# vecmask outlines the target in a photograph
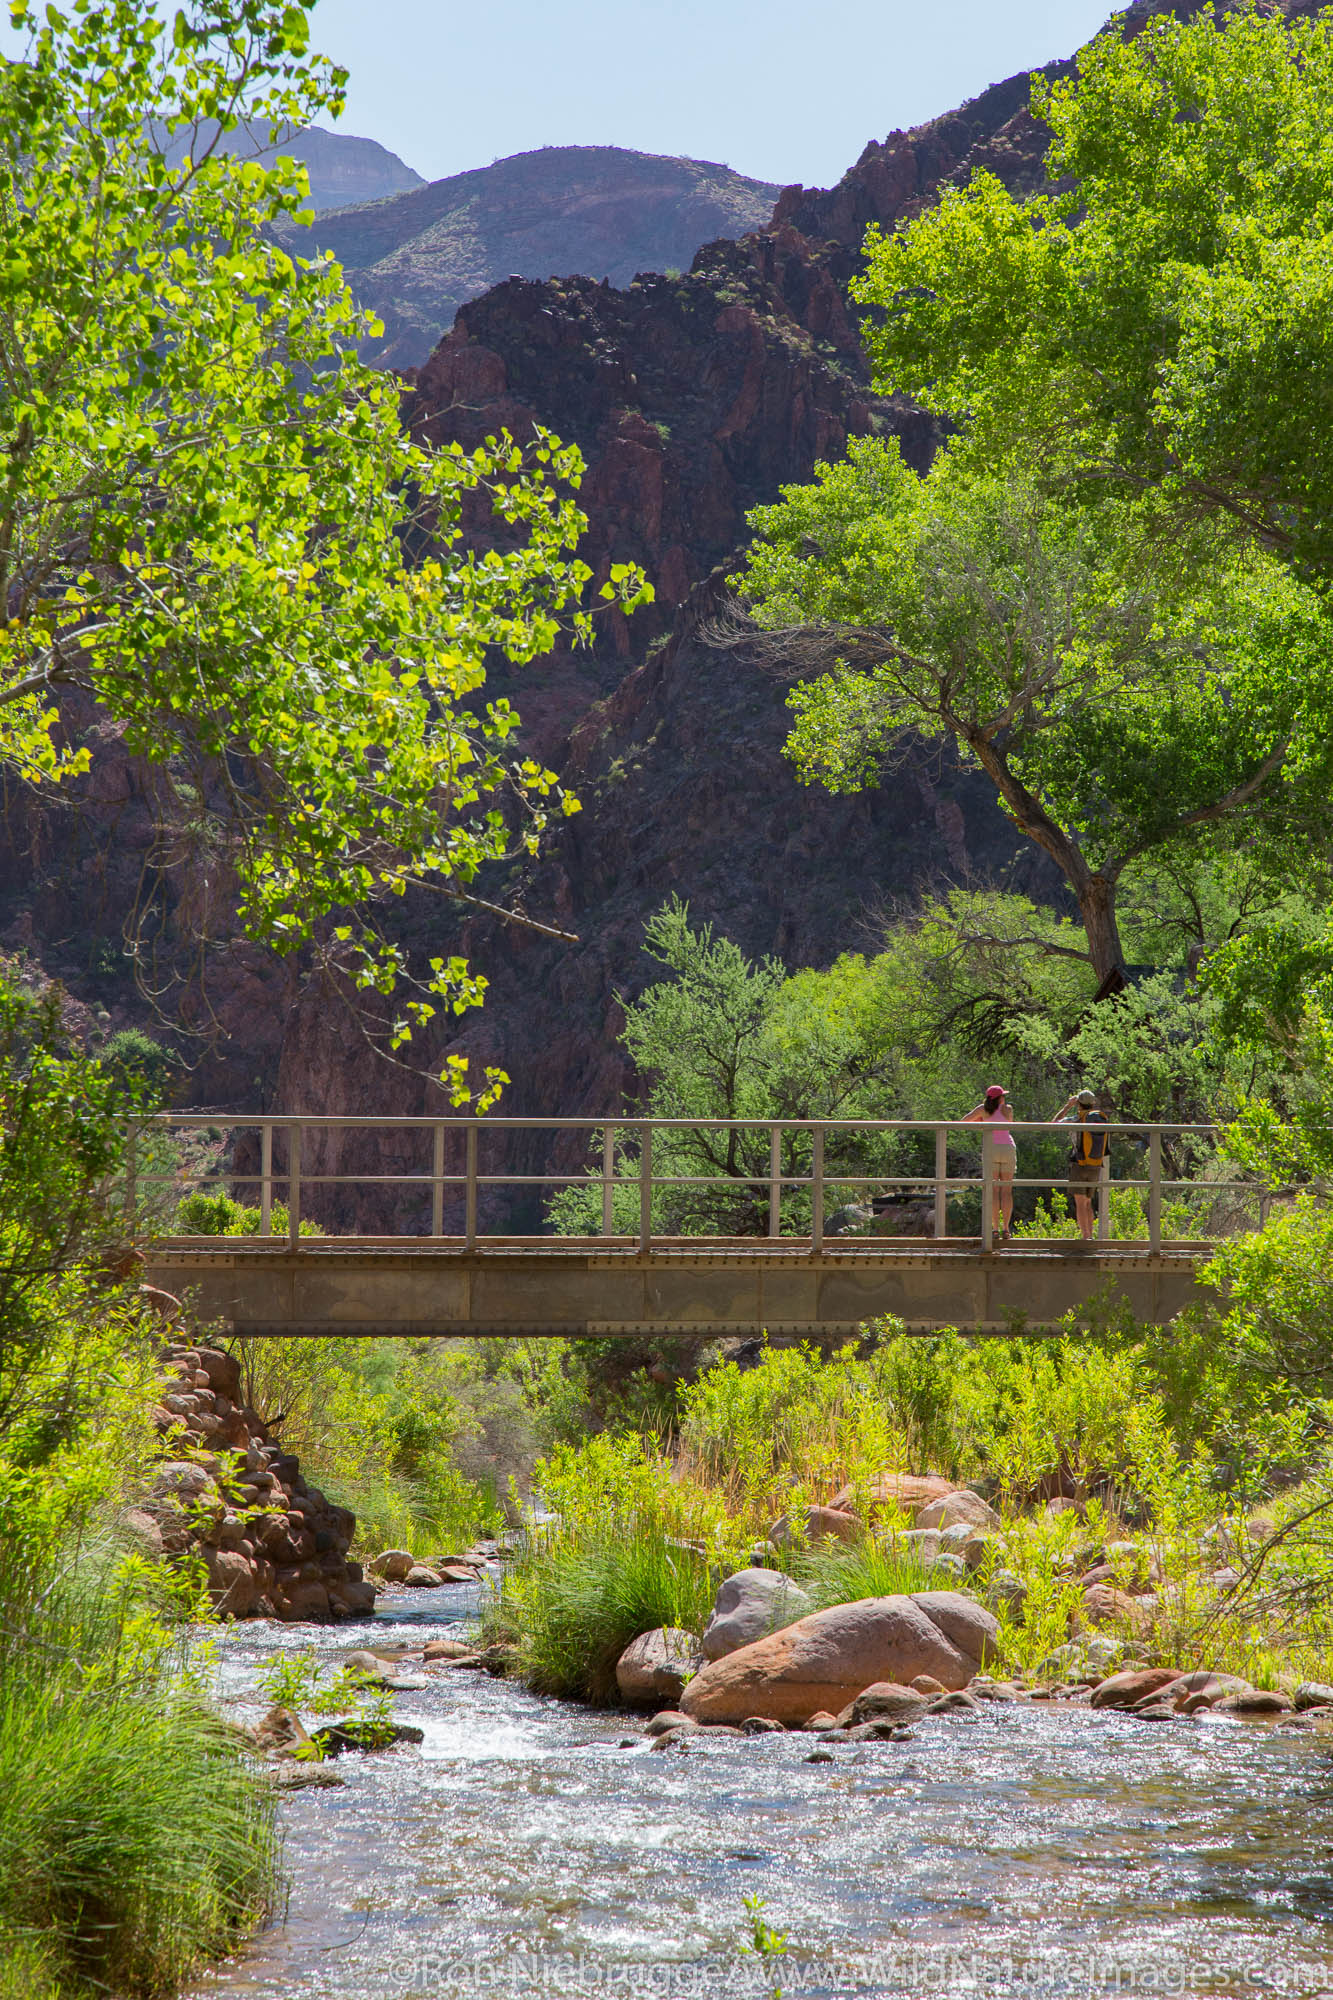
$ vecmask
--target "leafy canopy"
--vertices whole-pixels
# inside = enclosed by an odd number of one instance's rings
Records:
[[[924,478],[904,464],[895,440],[858,439],[842,463],[817,466],[813,484],[784,488],[781,502],[750,514],[758,536],[740,586],[765,625],[812,624],[846,652],[833,669],[796,689],[789,752],[803,778],[837,791],[859,791],[896,762],[911,736],[952,739],[991,779],[1016,825],[1054,859],[1079,902],[1099,978],[1122,958],[1113,907],[1121,873],[1137,857],[1201,825],[1232,819],[1284,785],[1327,788],[1333,659],[1321,603],[1272,556],[1241,555],[1206,521],[1166,532],[1156,504],[1117,496],[1096,502],[1050,491],[1034,476],[980,471],[967,455],[944,450]]]
[[[418,449],[400,427],[398,384],[356,360],[363,324],[335,264],[290,257],[269,226],[304,212],[305,170],[287,157],[260,164],[271,134],[341,110],[344,72],[307,56],[306,9],[274,0],[194,0],[164,29],[145,0],[106,0],[106,5],[10,9],[27,51],[0,71],[0,759],[32,782],[68,779],[87,769],[92,753],[56,707],[62,688],[84,688],[118,721],[129,751],[158,765],[164,784],[188,773],[206,801],[212,838],[250,934],[281,951],[322,939],[367,983],[391,993],[405,961],[373,928],[373,905],[415,881],[463,892],[485,861],[536,843],[552,810],[575,811],[551,772],[508,746],[518,719],[505,701],[479,701],[488,651],[522,663],[548,650],[563,627],[586,637],[588,568],[573,553],[585,523],[571,496],[583,471],[578,452],[542,432],[524,449],[505,436],[472,453]],[[433,961],[431,985],[461,1006],[480,997],[463,961]],[[648,594],[637,571],[618,565],[600,594],[630,609]],[[497,548],[479,556],[462,539],[464,505],[474,520],[493,510]]]
[[[989,173],[944,193],[936,207],[889,236],[872,226],[856,298],[882,310],[866,330],[878,389],[906,393],[966,424],[970,450],[987,464],[1061,461],[1080,474],[1135,490],[1157,485],[1187,512],[1221,513],[1323,577],[1333,572],[1333,309],[1333,26],[1326,15],[1292,23],[1245,0],[1218,19],[1206,8],[1185,23],[1161,13],[1130,41],[1114,25],[1080,54],[1075,77],[1033,80],[1032,112],[1050,128],[1049,177],[1072,188],[1019,202]]]

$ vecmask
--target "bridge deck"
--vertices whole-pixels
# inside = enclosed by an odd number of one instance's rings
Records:
[[[303,1238],[295,1249],[286,1238],[166,1238],[149,1247],[145,1277],[171,1293],[189,1292],[200,1312],[248,1335],[602,1336],[655,1334],[851,1336],[869,1319],[891,1313],[921,1333],[944,1326],[1003,1333],[1020,1321],[1044,1329],[1109,1285],[1148,1323],[1164,1323],[1199,1295],[1194,1274],[1216,1245],[1178,1242],[1152,1251],[1145,1243],[1030,1239],[982,1252],[975,1238],[827,1239],[815,1248],[804,1238],[655,1239],[646,1250],[634,1238],[523,1238],[373,1237]]]

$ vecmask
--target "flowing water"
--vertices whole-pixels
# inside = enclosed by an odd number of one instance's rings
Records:
[[[1158,1724],[1052,1704],[989,1704],[981,1722],[929,1719],[910,1742],[833,1746],[833,1763],[811,1763],[812,1736],[693,1737],[683,1750],[621,1749],[625,1720],[548,1701],[478,1673],[438,1672],[428,1692],[397,1696],[396,1717],[424,1728],[423,1748],[340,1759],[341,1788],[295,1792],[281,1806],[292,1895],[280,1923],[198,1990],[212,2000],[472,2000],[475,1995],[694,1995],[713,2000],[769,1995],[924,2000],[924,1996],[1192,1994],[1333,1999],[1333,1756],[1311,1736],[1217,1718]],[[366,1626],[336,1630],[246,1624],[223,1644],[223,1693],[255,1702],[254,1669],[275,1651],[313,1646],[332,1663],[352,1648],[459,1635],[476,1591],[461,1586],[398,1595]],[[746,1955],[747,1896],[761,1899],[763,1920],[788,1936],[785,1957]]]

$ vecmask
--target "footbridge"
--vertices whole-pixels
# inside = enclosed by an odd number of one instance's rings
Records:
[[[1030,1234],[1061,1209],[1068,1129],[1015,1121],[1018,1172],[1011,1183],[993,1141],[974,1124],[939,1121],[425,1118],[276,1115],[244,1119],[200,1113],[163,1115],[138,1128],[128,1189],[139,1218],[150,1217],[144,1277],[242,1335],[534,1336],[751,1335],[853,1336],[872,1318],[893,1314],[911,1331],[1048,1329],[1102,1292],[1119,1293],[1143,1321],[1163,1324],[1199,1295],[1195,1276],[1223,1234],[1261,1219],[1259,1189],[1210,1177],[1211,1127],[1112,1124],[1093,1237]],[[995,1232],[995,1196],[1007,1184],[1036,1219],[1007,1241]],[[530,1218],[531,1234],[514,1233],[515,1209]]]

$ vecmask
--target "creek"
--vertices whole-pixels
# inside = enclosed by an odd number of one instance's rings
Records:
[[[424,1746],[338,1760],[339,1788],[295,1791],[280,1804],[291,1899],[274,1927],[195,1990],[205,2000],[474,2000],[474,1996],[702,1995],[704,2000],[803,1994],[814,2000],[913,2000],[1043,1994],[1070,2000],[1143,1993],[1333,1997],[1333,1755],[1312,1736],[1218,1717],[1155,1723],[1058,1703],[989,1704],[981,1722],[930,1717],[907,1743],[834,1744],[832,1763],[807,1762],[818,1746],[811,1735],[702,1736],[658,1753],[626,1718],[545,1699],[475,1671],[434,1671],[428,1692],[398,1694],[394,1715],[425,1730]],[[332,1664],[357,1645],[410,1645],[463,1634],[478,1593],[467,1585],[397,1593],[368,1624],[336,1628],[247,1623],[230,1627],[221,1645],[221,1692],[251,1721],[261,1712],[254,1671],[276,1652],[311,1648]],[[764,1920],[789,1937],[785,1958],[744,1956],[747,1896],[762,1899]]]

